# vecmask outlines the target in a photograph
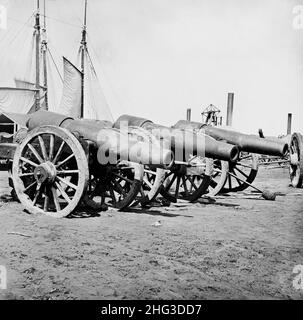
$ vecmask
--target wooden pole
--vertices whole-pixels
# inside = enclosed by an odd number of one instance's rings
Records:
[[[36,50],[36,90],[37,90],[36,94],[36,98],[35,109],[36,111],[40,109],[40,39],[41,41],[40,34],[40,7],[39,0],[37,0],[37,12],[35,16],[35,30]]]
[[[87,48],[86,32],[86,28],[87,10],[87,0],[85,0],[84,18],[84,22],[82,31],[81,48],[81,69],[82,73],[81,90],[81,103],[80,118],[83,118],[84,116],[84,83],[85,63],[85,56]]]
[[[233,111],[234,97],[234,93],[228,93],[227,109],[226,124],[228,126],[232,126]]]
[[[188,108],[186,114],[186,119],[187,121],[191,121],[191,110],[192,109]]]
[[[47,49],[46,30],[46,16],[45,18],[46,12],[46,1],[44,0],[44,17],[43,36],[42,46],[43,60],[43,71],[44,79],[45,95],[45,109],[48,110],[48,90],[47,71]]]
[[[287,128],[287,135],[290,135],[292,131],[292,113],[288,113]]]

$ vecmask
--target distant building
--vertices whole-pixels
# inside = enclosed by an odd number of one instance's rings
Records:
[[[0,114],[0,133],[5,133],[12,134],[16,132],[17,128],[17,124],[15,123],[4,115],[5,114]]]

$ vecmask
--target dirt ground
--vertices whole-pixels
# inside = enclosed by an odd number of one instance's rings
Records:
[[[256,181],[259,187],[266,187],[282,193],[274,202],[257,199],[255,194],[247,190],[245,193],[216,198],[215,202],[203,201],[193,204],[181,203],[167,207],[154,207],[146,211],[136,210],[128,212],[106,211],[92,217],[55,219],[43,216],[34,216],[24,212],[22,206],[10,200],[6,172],[0,172],[0,218],[0,264],[7,267],[7,290],[0,290],[0,299],[241,299],[303,299],[303,290],[295,290],[291,284],[295,276],[293,269],[295,265],[303,264],[303,191],[289,187],[288,171],[284,169],[261,169]]]

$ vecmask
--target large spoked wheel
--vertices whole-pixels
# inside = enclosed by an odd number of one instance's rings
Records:
[[[13,182],[17,197],[26,209],[32,213],[42,213],[57,218],[65,217],[71,213],[79,203],[86,189],[88,180],[88,165],[85,153],[81,145],[74,135],[65,129],[53,126],[43,126],[31,130],[16,150],[13,161],[12,176]]]
[[[210,183],[213,169],[213,163],[212,159],[206,158],[194,157],[189,161],[190,165],[175,165],[167,174],[166,179],[163,185],[163,189],[161,193],[165,198],[172,202],[176,202],[178,198],[188,201],[193,202],[199,199],[202,195],[206,193]]]
[[[303,138],[301,134],[299,133],[294,133],[292,136],[290,145],[289,149],[290,165],[290,175],[291,185],[296,188],[301,188],[303,184]]]
[[[153,202],[160,191],[160,189],[166,178],[166,170],[158,168],[152,165],[144,165],[144,175],[141,187],[138,196],[138,200],[143,208],[144,207],[147,206]],[[135,135],[139,141],[143,141],[149,143],[161,150],[161,144],[159,139],[150,132],[142,128],[130,126],[129,129],[131,133]],[[165,142],[162,146],[165,147]]]
[[[90,179],[88,188],[84,199],[84,203],[94,210],[103,210],[109,207],[113,207],[122,210],[130,206],[136,199],[141,187],[144,173],[144,167],[136,163],[126,161],[122,161],[116,165],[107,165],[103,166],[99,165],[94,166],[95,170],[90,173]]]
[[[213,173],[208,189],[207,193],[204,195],[209,196],[215,196],[221,192],[226,182],[228,174],[229,168],[229,163],[228,161],[214,160],[214,162],[213,167],[214,165]]]
[[[166,178],[166,170],[158,168],[153,168],[149,166],[145,165],[147,166],[144,166],[144,175],[142,184],[140,189],[138,202],[139,201],[142,207],[148,206],[148,205],[152,203],[160,192],[163,184]]]
[[[258,169],[258,155],[254,154],[241,152],[238,161],[233,163],[231,161],[229,164],[229,172],[233,175],[227,174],[227,180],[224,187],[221,191],[223,193],[243,191],[250,186],[248,185],[242,181],[243,180],[251,184],[255,179],[257,175]],[[239,177],[241,180],[236,178]]]

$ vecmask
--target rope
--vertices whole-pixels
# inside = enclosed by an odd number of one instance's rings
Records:
[[[51,58],[53,63],[60,78],[62,82],[64,81],[62,77],[55,61],[49,48],[48,46],[47,50]]]

